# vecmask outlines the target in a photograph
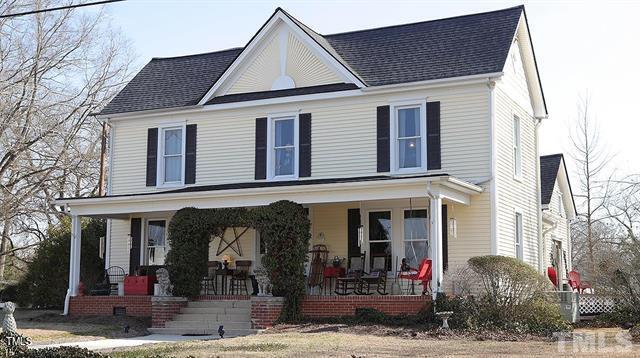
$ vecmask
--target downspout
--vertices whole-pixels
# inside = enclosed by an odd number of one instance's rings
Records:
[[[112,194],[112,182],[113,158],[113,150],[114,131],[113,127],[110,123],[109,118],[106,118],[104,122],[107,127],[108,125],[109,133],[107,144],[108,146],[108,170],[106,174],[106,195],[108,196]],[[110,267],[111,241],[111,226],[112,224],[111,219],[107,219],[106,225],[105,244],[105,256],[104,258],[105,270]]]
[[[489,107],[490,149],[490,204],[491,208],[490,227],[490,255],[498,255],[497,224],[497,219],[498,215],[497,208],[498,197],[497,188],[497,143],[496,126],[495,103],[495,93],[496,81],[489,81],[487,84],[489,92]]]
[[[537,201],[536,205],[537,209],[537,220],[538,228],[537,232],[538,236],[538,269],[540,274],[544,274],[544,239],[542,231],[542,212],[541,195],[540,164],[539,141],[539,127],[543,118],[544,117],[536,117],[535,130],[535,144],[536,166],[536,195]]]

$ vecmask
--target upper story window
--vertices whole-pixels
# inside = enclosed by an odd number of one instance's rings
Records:
[[[160,185],[182,185],[184,182],[185,136],[184,126],[161,127],[159,139],[159,155],[158,176]]]
[[[522,165],[521,134],[521,122],[519,117],[514,116],[513,123],[513,155],[514,173],[514,177],[518,179],[522,177]]]
[[[298,154],[298,116],[297,115],[288,115],[280,117],[274,117],[269,119],[269,144],[268,167],[270,179],[295,179],[298,175],[298,162],[297,158]]]
[[[515,249],[516,258],[523,261],[523,217],[521,212],[515,212],[515,225],[514,229]]]
[[[565,213],[563,199],[563,193],[559,191],[558,192],[558,205],[557,209],[560,216],[563,217],[565,216]]]
[[[395,173],[402,173],[422,171],[426,171],[426,103],[418,103],[404,104],[393,106],[391,127],[392,129],[392,159],[393,163],[392,168]]]

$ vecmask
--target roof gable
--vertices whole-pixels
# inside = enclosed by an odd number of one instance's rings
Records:
[[[360,87],[366,86],[345,64],[325,47],[320,44],[309,32],[301,27],[299,23],[279,7],[254,36],[201,100],[199,104],[205,104],[215,96],[271,90],[281,90],[299,87],[324,85],[335,83],[352,83]]]

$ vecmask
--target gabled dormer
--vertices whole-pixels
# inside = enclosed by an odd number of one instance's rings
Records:
[[[200,101],[201,106],[216,97],[245,93],[260,92],[340,84],[351,84],[358,88],[366,87],[364,83],[324,38],[298,21],[279,7],[252,38],[242,51],[228,67]]]

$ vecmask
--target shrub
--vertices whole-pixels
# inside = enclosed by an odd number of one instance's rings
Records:
[[[70,219],[65,218],[60,224],[49,229],[47,239],[36,249],[33,261],[27,265],[28,271],[18,284],[17,301],[23,307],[30,306],[41,308],[62,308],[68,287],[71,227]],[[82,223],[80,278],[88,290],[104,276],[104,261],[99,258],[99,238],[104,236],[106,231],[105,221],[97,219],[84,219]]]
[[[565,331],[570,329],[569,324],[562,319],[559,305],[553,296],[548,294],[551,289],[549,281],[538,273],[534,268],[514,258],[499,256],[482,256],[469,259],[468,263],[477,280],[481,283],[478,298],[466,309],[473,314],[466,320],[469,327],[481,329],[498,329],[514,331],[520,333],[531,333],[547,335],[557,331]]]
[[[98,358],[109,357],[100,353],[90,351],[87,348],[71,347],[62,346],[64,347],[47,348],[43,348],[23,351],[15,354],[11,357],[26,358]]]

